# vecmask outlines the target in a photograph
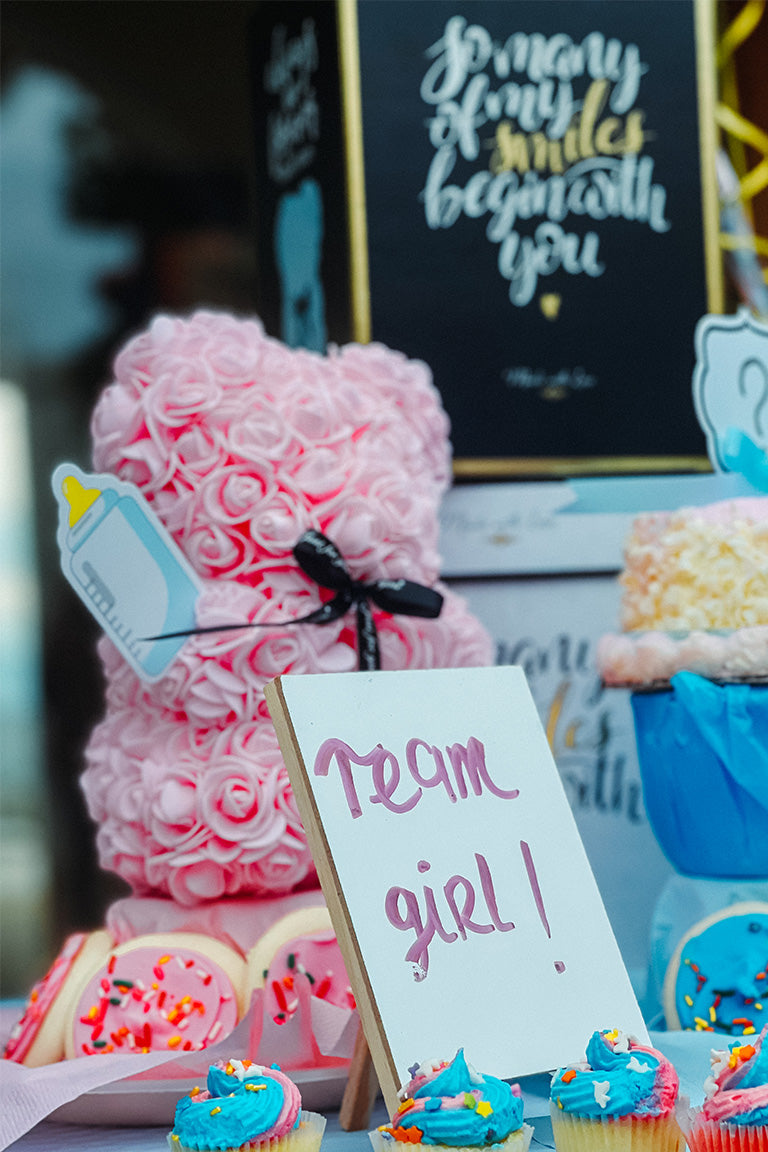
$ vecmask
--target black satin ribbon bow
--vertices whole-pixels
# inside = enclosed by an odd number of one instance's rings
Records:
[[[341,554],[335,544],[319,531],[309,529],[293,547],[293,554],[302,570],[320,586],[336,593],[333,598],[306,615],[292,620],[212,626],[148,637],[147,641],[254,627],[280,627],[296,624],[328,624],[342,617],[354,606],[356,614],[358,645],[358,669],[363,670],[377,670],[381,668],[378,638],[371,603],[389,613],[435,619],[442,610],[443,596],[433,589],[405,579],[380,579],[367,582],[353,579]]]

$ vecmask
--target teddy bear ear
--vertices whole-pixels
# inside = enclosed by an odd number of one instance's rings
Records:
[[[348,344],[337,350],[338,360],[349,380],[354,380],[356,373],[373,387],[382,406],[387,405],[389,426],[400,422],[408,430],[408,440],[418,442],[418,451],[408,453],[408,457],[400,462],[402,467],[420,481],[431,479],[435,487],[435,499],[449,486],[451,475],[450,421],[443,407],[439,391],[434,384],[431,370],[425,362],[411,358],[380,343]]]

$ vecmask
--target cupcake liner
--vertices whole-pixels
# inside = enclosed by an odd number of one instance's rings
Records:
[[[768,1145],[768,1126],[763,1125],[750,1127],[739,1125],[733,1125],[705,1120],[698,1111],[689,1111],[680,1122],[691,1152],[764,1152]]]
[[[326,1124],[326,1118],[314,1112],[301,1111],[300,1125],[285,1136],[268,1140],[252,1140],[232,1148],[223,1149],[197,1142],[192,1145],[185,1144],[169,1134],[167,1139],[170,1152],[318,1152]]]
[[[521,1128],[509,1135],[505,1140],[482,1146],[450,1146],[438,1144],[407,1143],[407,1152],[437,1152],[443,1148],[446,1152],[478,1152],[478,1147],[482,1147],[485,1152],[491,1149],[501,1149],[505,1152],[527,1152],[530,1145],[534,1129],[529,1125],[524,1123]],[[392,1152],[402,1146],[400,1142],[390,1135],[377,1129],[368,1133],[374,1152]]]
[[[586,1118],[570,1115],[552,1103],[551,1110],[553,1133],[557,1152],[681,1152],[684,1148],[684,1136],[674,1115],[657,1117]]]

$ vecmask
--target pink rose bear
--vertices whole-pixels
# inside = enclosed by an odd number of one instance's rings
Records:
[[[138,896],[167,896],[188,907],[229,896],[276,897],[313,882],[313,864],[263,695],[264,684],[277,674],[352,671],[358,666],[354,612],[326,625],[281,626],[280,622],[308,614],[329,598],[298,566],[291,549],[308,529],[319,530],[336,545],[354,579],[401,578],[440,589],[445,601],[437,619],[390,614],[373,607],[383,669],[484,665],[492,662],[491,639],[458,597],[439,584],[438,505],[451,477],[448,422],[426,366],[380,345],[333,347],[327,356],[287,347],[265,335],[261,322],[201,311],[187,319],[160,316],[117,355],[114,382],[102,393],[93,416],[94,467],[136,484],[185,553],[205,586],[198,604],[198,625],[275,621],[274,627],[206,633],[190,637],[166,675],[153,685],[140,681],[106,637],[99,642],[106,679],[106,715],[90,736],[82,784],[97,833],[101,865],[125,878]]]

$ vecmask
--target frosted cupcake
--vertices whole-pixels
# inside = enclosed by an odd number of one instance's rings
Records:
[[[507,1152],[524,1152],[529,1146],[533,1129],[523,1122],[523,1104],[518,1088],[492,1076],[480,1074],[468,1063],[461,1048],[452,1062],[430,1061],[409,1068],[410,1079],[399,1092],[400,1104],[390,1123],[369,1134],[375,1152],[392,1152],[395,1142],[408,1143],[410,1152],[418,1152],[421,1147],[443,1146],[453,1148],[502,1147]]]
[[[227,1063],[220,1061],[210,1067],[205,1090],[196,1089],[177,1104],[173,1131],[168,1138],[169,1147],[175,1152],[318,1152],[325,1126],[325,1119],[317,1114],[301,1111],[301,1099],[297,1086],[275,1066],[268,1069],[247,1060],[230,1059]]]
[[[677,1152],[685,1145],[675,1114],[679,1077],[670,1062],[659,1052],[617,1031],[594,1032],[588,1044],[585,1061],[558,1070],[553,1077],[550,1095],[553,1131],[557,1152]]]
[[[691,1152],[763,1152],[768,1146],[768,1048],[764,1044],[768,1030],[768,1024],[751,1043],[742,1038],[723,1050],[713,1050],[711,1055],[712,1073],[705,1083],[706,1099],[701,1109],[691,1114],[691,1125],[686,1135]]]

